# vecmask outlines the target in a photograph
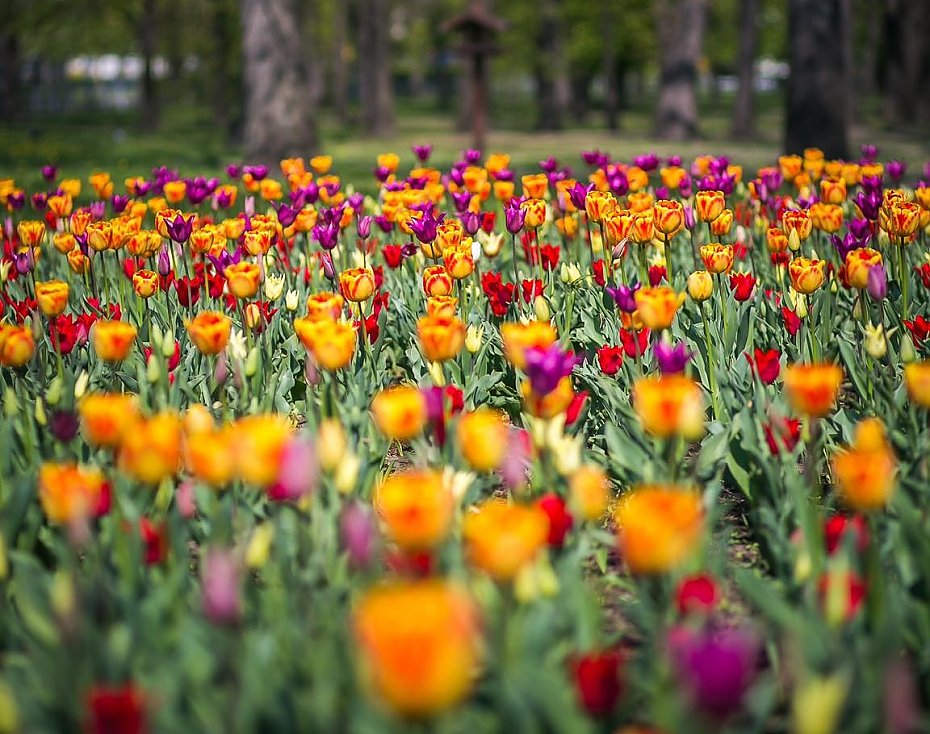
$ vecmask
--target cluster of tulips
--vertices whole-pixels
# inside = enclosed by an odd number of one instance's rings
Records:
[[[343,182],[330,156],[227,167],[225,181],[158,168],[149,177],[69,179],[47,165],[34,192],[0,178],[3,250],[0,262],[0,448],[0,731],[503,731],[608,732],[793,731],[805,733],[924,730],[930,697],[930,166],[919,180],[866,146],[859,161],[831,161],[813,148],[749,175],[723,156],[617,161],[601,151],[584,151],[575,171],[551,158],[518,178],[507,155],[468,150],[443,169],[430,165],[432,147],[418,144],[404,173],[398,154],[379,155],[370,181]]]

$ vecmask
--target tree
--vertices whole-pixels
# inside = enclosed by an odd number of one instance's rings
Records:
[[[390,40],[391,0],[359,0],[358,7],[359,49],[359,87],[362,129],[369,134],[379,136],[389,136],[394,130],[394,103]]]
[[[818,147],[830,158],[842,158],[848,155],[849,99],[851,70],[848,57],[848,35],[850,31],[849,0],[789,0],[789,52],[790,74],[787,85],[785,135],[785,147],[790,152],[801,153],[806,147]]]
[[[656,129],[659,137],[674,140],[683,140],[696,137],[698,133],[697,119],[698,115],[696,94],[697,66],[702,50],[706,16],[706,0],[656,0],[654,4],[654,14],[660,57],[660,85],[656,116]]]
[[[252,160],[275,164],[282,158],[294,155],[304,156],[314,151],[319,140],[311,91],[302,57],[299,11],[296,0],[241,0],[241,11],[245,104],[245,147],[247,156]]]
[[[563,36],[561,31],[560,0],[541,0],[538,6],[537,31],[536,39],[537,51],[533,56],[534,62],[534,73],[537,88],[538,110],[537,127],[542,130],[557,130],[563,128],[569,103],[569,80],[565,60]]]
[[[754,133],[755,99],[754,88],[755,80],[754,67],[758,44],[760,0],[741,0],[739,23],[739,45],[737,63],[738,86],[732,122],[732,135],[737,138],[748,138]]]

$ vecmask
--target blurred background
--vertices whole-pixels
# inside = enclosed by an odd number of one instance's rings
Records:
[[[411,144],[433,143],[435,165],[447,164],[474,141],[475,112],[486,92],[488,150],[510,151],[517,169],[551,155],[572,164],[580,150],[600,148],[619,158],[650,151],[665,154],[725,153],[747,166],[767,165],[781,151],[821,146],[829,156],[857,158],[860,143],[878,144],[882,157],[908,161],[915,176],[930,154],[930,7],[921,0],[484,0],[0,0],[0,173],[28,185],[42,163],[57,163],[65,176],[106,169],[115,176],[147,173],[153,166],[168,165],[186,173],[218,174],[229,162],[275,162],[285,155],[334,154],[339,174],[368,180],[376,153],[392,150],[408,157]]]

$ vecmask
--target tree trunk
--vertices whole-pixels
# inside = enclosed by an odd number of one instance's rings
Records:
[[[390,22],[390,0],[359,0],[359,85],[362,129],[369,135],[390,136],[394,129],[394,102],[389,30]]]
[[[245,150],[250,161],[276,165],[283,158],[291,156],[305,156],[314,152],[318,143],[318,134],[308,79],[302,64],[301,41],[298,9],[295,0],[241,0],[245,105]]]
[[[209,86],[214,124],[223,129],[232,137],[238,115],[235,110],[235,100],[229,55],[229,50],[233,42],[231,30],[232,16],[229,0],[214,0],[209,6],[212,47],[208,62],[209,66]]]
[[[615,34],[616,15],[613,3],[606,2],[601,4],[602,42],[603,51],[602,62],[605,90],[604,109],[607,128],[613,132],[619,129],[619,92],[618,69]]]
[[[542,0],[539,9],[540,15],[537,38],[538,53],[534,54],[534,74],[536,78],[538,105],[538,114],[537,127],[542,130],[558,130],[564,126],[570,94],[570,87],[563,50],[563,35],[560,22],[560,0]]]
[[[738,88],[734,106],[732,126],[732,136],[738,138],[749,138],[755,133],[755,94],[754,85],[755,79],[754,66],[758,42],[758,26],[759,0],[741,0],[739,24],[739,43],[737,63],[738,73]]]
[[[25,106],[22,94],[22,86],[20,82],[20,69],[21,63],[19,37],[14,29],[0,26],[0,119],[14,121],[22,119],[25,115]]]
[[[845,158],[848,154],[848,101],[851,71],[846,62],[846,37],[850,30],[849,0],[789,0],[789,51],[790,73],[787,86],[785,141],[787,152],[800,153],[807,147],[821,148],[828,158]]]
[[[160,112],[156,81],[154,74],[154,59],[156,51],[158,27],[158,15],[157,0],[143,0],[138,30],[139,35],[140,51],[143,58],[143,71],[141,85],[140,126],[143,131],[150,132],[158,129]]]
[[[656,117],[657,134],[661,138],[673,140],[683,140],[695,138],[698,134],[698,116],[696,92],[697,74],[697,64],[701,54],[706,20],[706,0],[655,0],[654,6],[657,36],[661,55],[660,86]]]
[[[346,61],[346,49],[348,14],[346,4],[340,0],[336,0],[334,5],[333,28],[333,48],[331,56],[331,99],[337,120],[342,125],[346,125],[348,121],[348,71]]]

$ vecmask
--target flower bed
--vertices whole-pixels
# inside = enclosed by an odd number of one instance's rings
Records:
[[[339,179],[331,157],[282,160],[278,178],[262,166],[230,166],[228,183],[161,170],[117,184],[104,172],[83,183],[44,168],[49,190],[28,192],[0,179],[0,204],[6,208],[2,273],[0,476],[0,731],[613,731],[912,731],[930,687],[928,464],[930,392],[930,183],[903,186],[904,168],[866,149],[859,163],[828,161],[814,149],[749,175],[723,157],[621,162],[587,151],[574,174],[551,159],[517,179],[506,156],[468,151],[446,172],[429,166],[430,146],[416,146],[412,170],[395,155],[378,156],[369,197]],[[735,532],[759,548],[752,568],[737,562],[728,547]]]

